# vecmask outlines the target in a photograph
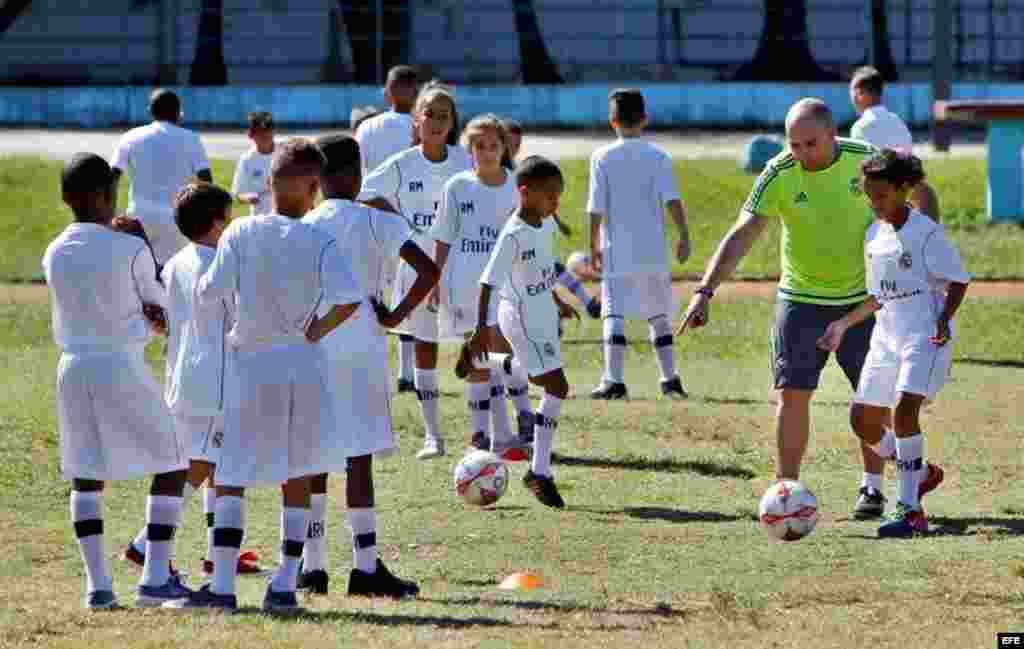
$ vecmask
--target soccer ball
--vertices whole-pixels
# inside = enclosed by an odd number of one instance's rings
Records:
[[[508,470],[504,462],[496,455],[488,451],[480,450],[475,450],[464,457],[456,466],[454,474],[455,489],[457,494],[470,504],[480,506],[490,505],[498,501],[505,492],[508,484]]]
[[[761,499],[759,509],[759,519],[761,524],[774,539],[785,541],[793,541],[801,539],[813,531],[818,519],[817,500],[813,493],[800,482],[793,480],[781,480],[768,488]]]

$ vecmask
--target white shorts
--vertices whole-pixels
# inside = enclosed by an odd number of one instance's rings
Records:
[[[428,304],[429,299],[425,299],[392,332],[408,335],[425,342],[438,342],[438,313],[436,308]],[[416,273],[411,267],[403,261],[400,266],[394,282],[392,296],[392,308],[398,305],[411,288],[416,278]]]
[[[63,354],[59,361],[57,375],[57,400],[61,442],[62,473],[66,480],[83,479],[102,481],[125,480],[186,469],[188,464],[183,441],[176,433],[173,418],[164,401],[160,387],[145,361],[143,349],[109,353]]]
[[[933,400],[948,379],[952,363],[952,343],[939,347],[922,338],[892,342],[879,335],[876,328],[860,377],[855,402],[874,406],[892,408],[896,403],[898,394],[902,392],[924,396],[929,401]]]
[[[653,273],[626,275],[602,279],[602,317],[614,316],[627,319],[640,319],[647,320],[660,315],[672,316],[676,312],[671,285],[671,276],[667,273]]]
[[[351,458],[376,453],[387,453],[397,448],[392,426],[389,389],[390,373],[386,346],[382,354],[366,353],[357,353],[335,356],[324,354],[327,387],[330,394],[333,418],[328,424],[333,428],[332,436],[341,439],[345,439]]]
[[[438,342],[461,343],[476,329],[478,318],[479,302],[452,307],[454,306],[444,304],[440,305],[438,313]],[[497,304],[499,300],[497,295],[493,295],[488,305],[488,314],[486,326],[497,326]]]
[[[508,302],[502,301],[498,308],[498,321],[502,335],[507,339],[513,350],[514,357],[523,365],[530,377],[537,377],[562,368],[562,361],[560,351],[560,341],[556,335],[545,338],[529,337],[520,316],[520,310]]]
[[[321,353],[316,346],[303,342],[293,342],[254,350],[233,350],[226,383],[224,438],[217,470],[217,483],[224,486],[245,487],[283,483],[289,479],[318,474],[344,471],[348,456],[347,437],[340,438],[335,434],[330,396],[327,390]]]
[[[224,421],[223,414],[212,416],[198,416],[183,414],[175,414],[175,421],[176,430],[188,443],[187,454],[189,461],[201,461],[216,465],[219,461],[223,441]]]

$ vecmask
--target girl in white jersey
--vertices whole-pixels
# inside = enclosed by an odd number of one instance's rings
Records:
[[[948,377],[951,361],[952,320],[964,297],[970,277],[963,269],[958,253],[945,236],[944,229],[907,203],[909,191],[925,177],[919,160],[914,156],[887,150],[863,164],[864,190],[879,220],[870,227],[864,241],[870,298],[859,308],[829,326],[818,344],[829,351],[837,349],[847,329],[875,313],[877,319],[855,400],[866,407],[862,438],[884,458],[892,458],[894,450],[899,480],[899,502],[878,530],[879,537],[904,538],[928,531],[928,523],[919,499],[942,482],[943,472],[939,467],[922,461],[923,441],[918,415],[925,400],[933,399]],[[891,407],[894,432],[885,430]]]
[[[365,178],[358,200],[375,207],[400,213],[409,221],[414,233],[413,241],[423,250],[433,248],[429,233],[446,182],[457,173],[471,169],[472,161],[464,149],[455,145],[457,122],[456,102],[452,93],[445,85],[428,84],[419,95],[413,113],[420,144],[393,156]],[[436,306],[421,304],[393,331],[416,338],[415,385],[426,430],[425,445],[418,457],[435,457],[443,453],[443,436],[440,430],[438,403],[439,392],[437,370],[438,319]],[[416,278],[416,273],[408,264],[402,263],[399,267],[392,298],[393,304],[397,305],[409,290]]]

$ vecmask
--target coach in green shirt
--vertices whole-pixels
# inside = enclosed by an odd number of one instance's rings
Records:
[[[867,143],[837,137],[830,109],[818,99],[802,99],[792,106],[786,117],[787,150],[770,161],[754,185],[739,218],[718,247],[686,312],[685,326],[698,327],[708,323],[710,301],[718,285],[732,273],[771,219],[782,220],[781,262],[782,274],[778,289],[772,344],[774,386],[782,393],[777,414],[778,478],[798,479],[801,462],[809,437],[809,404],[829,355],[815,345],[828,323],[843,316],[866,299],[864,236],[874,217],[860,187],[861,164],[876,151]],[[855,391],[868,350],[873,318],[848,332],[836,357]],[[880,473],[881,460],[865,447],[866,468]],[[861,515],[881,515],[885,504],[878,493],[877,512],[861,511]],[[851,404],[851,420],[857,428],[861,407]],[[871,503],[858,502],[857,510]]]

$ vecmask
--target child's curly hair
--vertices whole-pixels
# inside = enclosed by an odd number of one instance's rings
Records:
[[[925,177],[921,160],[912,154],[904,153],[890,149],[883,149],[880,153],[865,161],[862,165],[861,169],[865,178],[883,180],[895,186],[914,185],[922,181]]]

